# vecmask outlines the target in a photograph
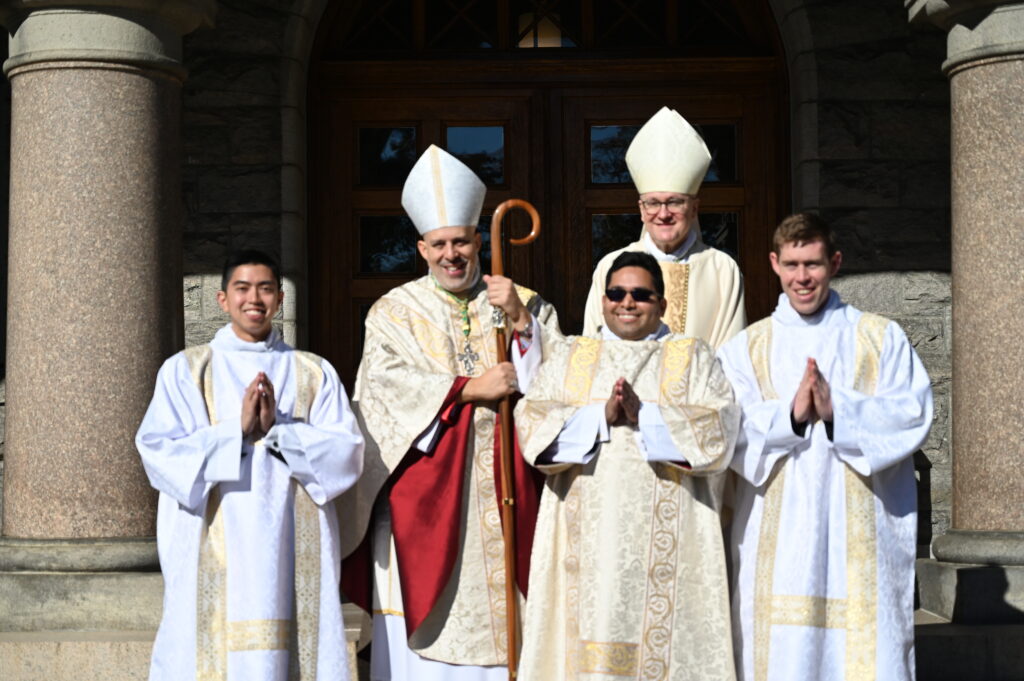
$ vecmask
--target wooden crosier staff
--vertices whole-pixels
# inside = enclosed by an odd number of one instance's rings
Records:
[[[516,550],[512,429],[511,400],[506,395],[499,403],[500,431],[500,471],[503,495],[501,508],[506,576],[506,596],[509,680],[517,677],[518,656],[518,610],[516,570]],[[510,238],[511,245],[522,245],[534,241],[540,233],[540,217],[534,206],[525,200],[509,199],[500,204],[493,215],[491,229],[491,267],[492,275],[504,276],[501,246],[501,223],[506,212],[513,208],[522,208],[528,212],[532,221],[531,231],[527,236],[519,239]],[[508,362],[508,351],[505,333],[505,316],[500,308],[494,307],[498,362]]]

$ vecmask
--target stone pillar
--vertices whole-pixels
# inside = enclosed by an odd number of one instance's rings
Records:
[[[1024,403],[1019,394],[1024,381],[1024,362],[1019,348],[1024,336],[1024,277],[1020,264],[1024,259],[1024,126],[1024,4],[993,0],[905,0],[912,22],[932,21],[948,31],[947,59],[942,66],[951,83],[953,359],[953,530],[935,540],[932,548],[937,560],[922,561],[918,568],[922,607],[960,624],[1024,624]]]
[[[184,74],[180,60],[181,36],[205,18],[195,2],[121,2],[117,3],[6,2],[3,20],[11,33],[10,57],[3,66],[12,86],[7,399],[3,537],[37,539],[153,536],[155,497],[148,484],[131,440],[152,393],[153,379],[161,361],[181,345],[180,87]]]
[[[155,500],[132,440],[149,401],[159,363],[182,345],[181,232],[181,37],[212,19],[214,0],[16,0],[0,2],[0,21],[11,33],[9,58],[3,66],[12,87],[6,438],[2,536],[0,540],[0,664],[5,678],[125,677],[124,666],[144,666],[160,611],[161,585],[155,550]],[[100,636],[97,632],[136,632],[133,638]],[[24,660],[53,662],[46,673]],[[67,632],[93,631],[83,639]]]

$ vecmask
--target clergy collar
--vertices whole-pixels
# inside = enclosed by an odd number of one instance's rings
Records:
[[[251,342],[245,341],[237,336],[229,322],[217,332],[210,344],[214,349],[222,351],[263,352],[273,351],[282,340],[277,329],[273,328],[268,336],[263,341]]]
[[[640,340],[647,341],[656,341],[671,333],[669,328],[666,324],[661,323],[657,330]],[[600,327],[601,331],[601,336],[603,340],[624,340],[614,334],[607,326],[603,325]]]
[[[778,304],[771,316],[781,324],[791,326],[801,326],[810,327],[829,324],[838,311],[844,306],[838,293],[834,290],[830,290],[828,300],[812,315],[802,315],[794,309],[785,293],[780,294]]]
[[[467,303],[477,297],[481,291],[486,289],[486,285],[482,282],[482,270],[479,266],[479,262],[473,282],[468,289],[469,293],[465,299]],[[432,273],[427,274],[431,282],[438,291],[444,294],[448,297],[457,301],[462,299],[457,294],[444,288]]]
[[[683,243],[676,249],[670,253],[666,253],[660,250],[650,237],[645,227],[641,240],[645,251],[651,255],[660,262],[684,262],[689,256],[689,252],[697,242],[700,231],[699,219],[697,220],[691,228]]]

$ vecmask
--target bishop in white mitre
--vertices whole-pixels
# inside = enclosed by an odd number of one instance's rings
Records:
[[[743,331],[718,352],[743,410],[743,425],[732,466],[738,477],[731,537],[734,640],[738,673],[744,681],[834,680],[839,681],[911,681],[914,677],[913,603],[917,516],[915,480],[912,455],[926,439],[932,420],[931,382],[920,360],[897,323],[846,305],[828,284],[842,262],[831,231],[819,217],[802,213],[785,219],[776,230],[771,262],[784,290],[772,315]]]
[[[242,251],[228,257],[218,301],[231,318],[209,344],[189,348],[167,359],[159,372],[153,398],[135,439],[151,484],[159,491],[157,540],[164,581],[164,611],[153,648],[150,681],[285,681],[298,678],[314,681],[346,681],[350,678],[339,590],[340,565],[339,526],[332,500],[354,483],[362,469],[363,439],[335,370],[321,357],[289,347],[271,324],[282,300],[280,271],[274,261],[259,251]]]
[[[671,333],[660,320],[666,306],[661,270],[649,254],[626,252],[613,262],[603,303],[605,323],[601,338],[554,338],[545,349],[545,362],[515,414],[525,458],[547,474],[535,535],[519,677],[523,681],[570,681],[614,678],[677,681],[730,681],[735,678],[731,645],[727,571],[720,515],[725,477],[741,413],[712,350],[703,341]]]
[[[403,188],[402,204],[421,236],[416,246],[430,273],[393,289],[376,301],[366,317],[364,352],[353,397],[367,436],[367,471],[357,486],[338,503],[369,528],[364,543],[346,563],[346,568],[365,552],[368,567],[372,553],[372,583],[344,584],[346,595],[373,612],[373,646],[370,675],[373,681],[506,681],[508,676],[504,552],[495,464],[497,399],[526,389],[541,360],[543,336],[558,326],[555,311],[536,294],[504,277],[482,275],[480,265],[481,236],[476,231],[487,187],[462,161],[433,145],[416,162]],[[540,488],[521,459],[517,465],[515,507],[520,534],[518,583],[524,591],[528,572],[529,548]],[[494,328],[505,323],[511,362],[498,362]]]
[[[660,263],[665,281],[668,306],[663,320],[673,332],[702,339],[716,349],[746,326],[743,280],[736,262],[727,254],[703,243],[698,216],[700,201],[697,195],[712,158],[700,134],[676,111],[664,107],[641,127],[627,150],[626,163],[639,195],[639,205],[643,228],[640,239],[603,257],[594,271],[585,309],[584,335],[595,335],[604,322],[601,302],[608,270],[615,258],[623,251],[647,252]]]

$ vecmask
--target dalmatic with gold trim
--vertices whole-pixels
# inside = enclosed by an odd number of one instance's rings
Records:
[[[390,631],[390,674],[395,678],[418,658],[461,666],[486,667],[507,664],[504,548],[494,471],[496,404],[454,405],[455,397],[464,382],[497,364],[493,312],[482,283],[471,293],[466,311],[470,332],[466,336],[460,304],[427,276],[390,290],[374,304],[367,316],[363,358],[358,373],[354,401],[367,437],[367,468],[361,481],[338,502],[342,511],[360,518],[346,550],[355,546],[367,531],[372,537],[374,638],[383,646],[383,625],[407,631]],[[517,294],[542,327],[541,334],[558,333],[555,310],[531,290],[517,286]],[[440,438],[426,453],[416,449],[433,423],[439,422]],[[396,503],[405,503],[405,537],[398,537]],[[422,490],[396,487],[418,474]],[[409,510],[410,494],[423,493]],[[432,466],[437,475],[422,475],[423,468]],[[464,461],[458,471],[447,461]],[[415,601],[418,613],[410,615],[411,601]]]
[[[726,563],[720,515],[724,480],[739,422],[739,407],[711,349],[700,340],[670,334],[657,341],[619,341],[576,337],[545,345],[545,363],[515,411],[523,456],[534,465],[580,408],[606,402],[618,377],[626,377],[643,403],[657,405],[676,449],[686,457],[686,465],[648,460],[632,425],[614,426],[589,463],[540,465],[548,475],[535,534],[519,678],[524,681],[623,679],[686,681],[734,680]]]
[[[897,323],[844,304],[833,291],[815,316],[798,315],[783,294],[772,316],[752,325],[718,352],[745,414],[732,469],[738,474],[732,534],[732,589],[737,667],[743,681],[788,681],[795,678],[829,681],[908,681],[914,679],[913,602],[917,515],[913,454],[924,442],[932,421],[931,382],[920,360]],[[811,356],[830,385],[834,413],[832,438],[821,421],[810,426],[803,437],[794,434],[790,419],[792,400]]]
[[[340,532],[332,500],[355,482],[362,468],[363,439],[338,377],[329,363],[312,354],[291,349],[274,330],[264,342],[250,343],[239,339],[227,324],[209,345],[192,347],[169,358],[159,372],[154,396],[135,440],[151,483],[160,492],[157,522],[158,549],[165,587],[163,615],[154,645],[150,681],[346,681],[350,678],[338,585],[340,574]],[[261,441],[247,444],[241,437],[241,396],[260,370],[273,383],[277,404],[276,423]]]
[[[691,245],[684,243],[679,252],[669,255],[660,252],[644,231],[642,238],[624,248],[605,255],[596,266],[586,304],[583,335],[596,336],[604,323],[601,302],[605,289],[606,276],[615,258],[625,251],[646,252],[658,258],[665,284],[665,296],[668,305],[662,320],[672,332],[699,338],[716,350],[746,326],[745,301],[742,276],[736,263],[729,255],[704,243],[697,232]]]

